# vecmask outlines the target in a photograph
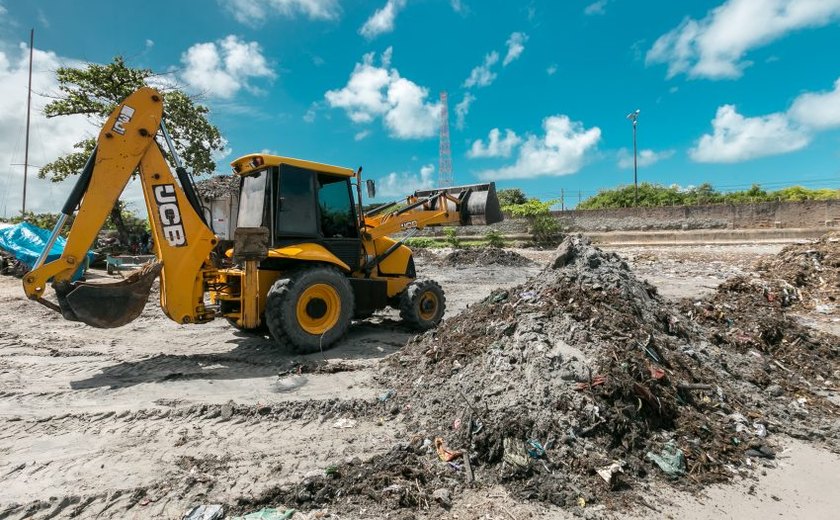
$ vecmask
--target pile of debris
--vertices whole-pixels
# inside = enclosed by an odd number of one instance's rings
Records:
[[[196,182],[196,188],[200,197],[204,199],[217,199],[229,195],[234,198],[238,198],[240,182],[240,178],[235,175],[215,175]]]
[[[803,244],[794,244],[786,247],[773,258],[760,262],[756,267],[763,277],[769,280],[782,280],[795,287],[798,292],[798,302],[805,308],[831,314],[838,312],[837,304],[840,297],[840,233],[830,233],[815,241]]]
[[[437,261],[440,265],[453,267],[466,266],[492,266],[525,267],[533,266],[534,262],[518,253],[497,247],[474,247],[470,248],[457,249]]]
[[[0,248],[0,274],[13,276],[21,278],[29,271],[29,267],[19,260],[12,254]]]
[[[618,255],[602,251],[580,236],[569,236],[563,241],[551,265],[515,289],[494,291],[488,298],[408,343],[404,349],[386,360],[378,378],[390,390],[380,397],[383,416],[402,417],[414,435],[390,451],[367,462],[346,461],[295,485],[275,488],[245,506],[277,502],[303,508],[326,506],[349,511],[364,507],[406,511],[450,504],[452,496],[468,485],[502,484],[521,499],[545,501],[589,516],[597,508],[647,504],[641,492],[651,480],[662,479],[689,490],[744,474],[753,467],[774,465],[773,434],[780,432],[825,443],[840,452],[839,409],[820,394],[837,383],[838,339],[812,332],[786,320],[781,305],[783,296],[734,281],[707,300],[674,305],[662,299],[653,286],[637,278]]]

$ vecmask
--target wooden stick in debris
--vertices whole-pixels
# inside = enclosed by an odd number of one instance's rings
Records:
[[[696,383],[678,383],[677,388],[681,390],[703,390],[708,391],[714,389],[713,385],[708,384]]]
[[[467,483],[470,484],[474,481],[474,475],[471,467],[470,458],[470,454],[472,434],[472,412],[468,416],[466,424],[467,432],[467,440],[465,448],[463,450],[463,458],[466,475]]]

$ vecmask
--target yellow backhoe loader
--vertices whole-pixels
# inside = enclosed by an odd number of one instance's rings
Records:
[[[330,347],[346,332],[352,320],[389,306],[398,309],[404,321],[419,331],[437,326],[445,311],[444,293],[435,281],[417,279],[411,250],[403,244],[404,238],[427,226],[453,226],[494,223],[503,219],[493,183],[424,191],[362,213],[362,171],[267,154],[250,154],[232,162],[233,174],[240,177],[239,213],[232,249],[222,253],[230,261],[220,262],[214,251],[220,241],[206,222],[192,179],[178,158],[163,120],[163,98],[155,89],[144,87],[133,93],[114,109],[100,132],[96,146],[63,209],[44,252],[22,282],[27,296],[61,313],[65,318],[101,328],[120,327],[141,314],[155,278],[160,277],[160,305],[168,317],[179,323],[203,323],[222,317],[241,330],[267,329],[277,342],[301,353]],[[157,259],[121,281],[70,281],[125,186],[135,172],[141,182]],[[44,264],[47,251],[78,207],[62,256],[54,261]],[[58,305],[42,297],[49,282],[57,295]],[[175,172],[171,169],[160,144],[168,148]],[[369,197],[375,195],[375,184],[365,182]],[[400,241],[388,237],[400,233]]]

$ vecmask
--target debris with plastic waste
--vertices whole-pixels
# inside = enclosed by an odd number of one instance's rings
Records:
[[[527,450],[525,444],[521,440],[509,437],[503,439],[503,445],[504,451],[503,460],[511,465],[522,468],[528,468],[529,463]]]
[[[657,464],[668,476],[675,478],[684,475],[686,470],[686,465],[684,453],[677,447],[675,442],[672,440],[667,442],[659,453],[647,452],[646,458]]]
[[[623,473],[623,463],[616,461],[608,466],[601,468],[596,471],[601,478],[608,484],[612,484],[613,478],[617,473]]]
[[[462,452],[454,450],[447,448],[444,440],[440,437],[436,437],[434,441],[437,453],[441,461],[449,462],[458,458],[462,457]]]
[[[223,506],[219,504],[211,504],[209,505],[200,505],[194,507],[183,516],[183,520],[221,520],[224,516]]]
[[[288,520],[294,515],[296,511],[295,509],[281,510],[274,508],[264,508],[260,510],[240,516],[233,517],[229,520]]]

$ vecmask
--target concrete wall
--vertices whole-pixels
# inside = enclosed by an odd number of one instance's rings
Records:
[[[804,201],[800,202],[771,202],[751,204],[717,204],[697,206],[678,206],[647,208],[623,208],[604,210],[578,210],[558,211],[553,213],[565,230],[588,232],[636,231],[755,229],[813,229],[840,226],[840,201]],[[516,235],[528,233],[527,225],[524,220],[507,218],[504,222],[490,226],[475,226],[458,228],[458,235],[483,235],[490,229],[495,229],[505,235]],[[420,235],[430,236],[443,234],[442,228],[425,229]]]
[[[827,201],[779,202],[770,202],[751,204],[716,204],[696,206],[682,206],[647,208],[624,208],[605,210],[573,210],[554,213],[567,229],[587,231],[725,229],[800,228],[815,228],[836,226],[840,219],[840,201]]]

